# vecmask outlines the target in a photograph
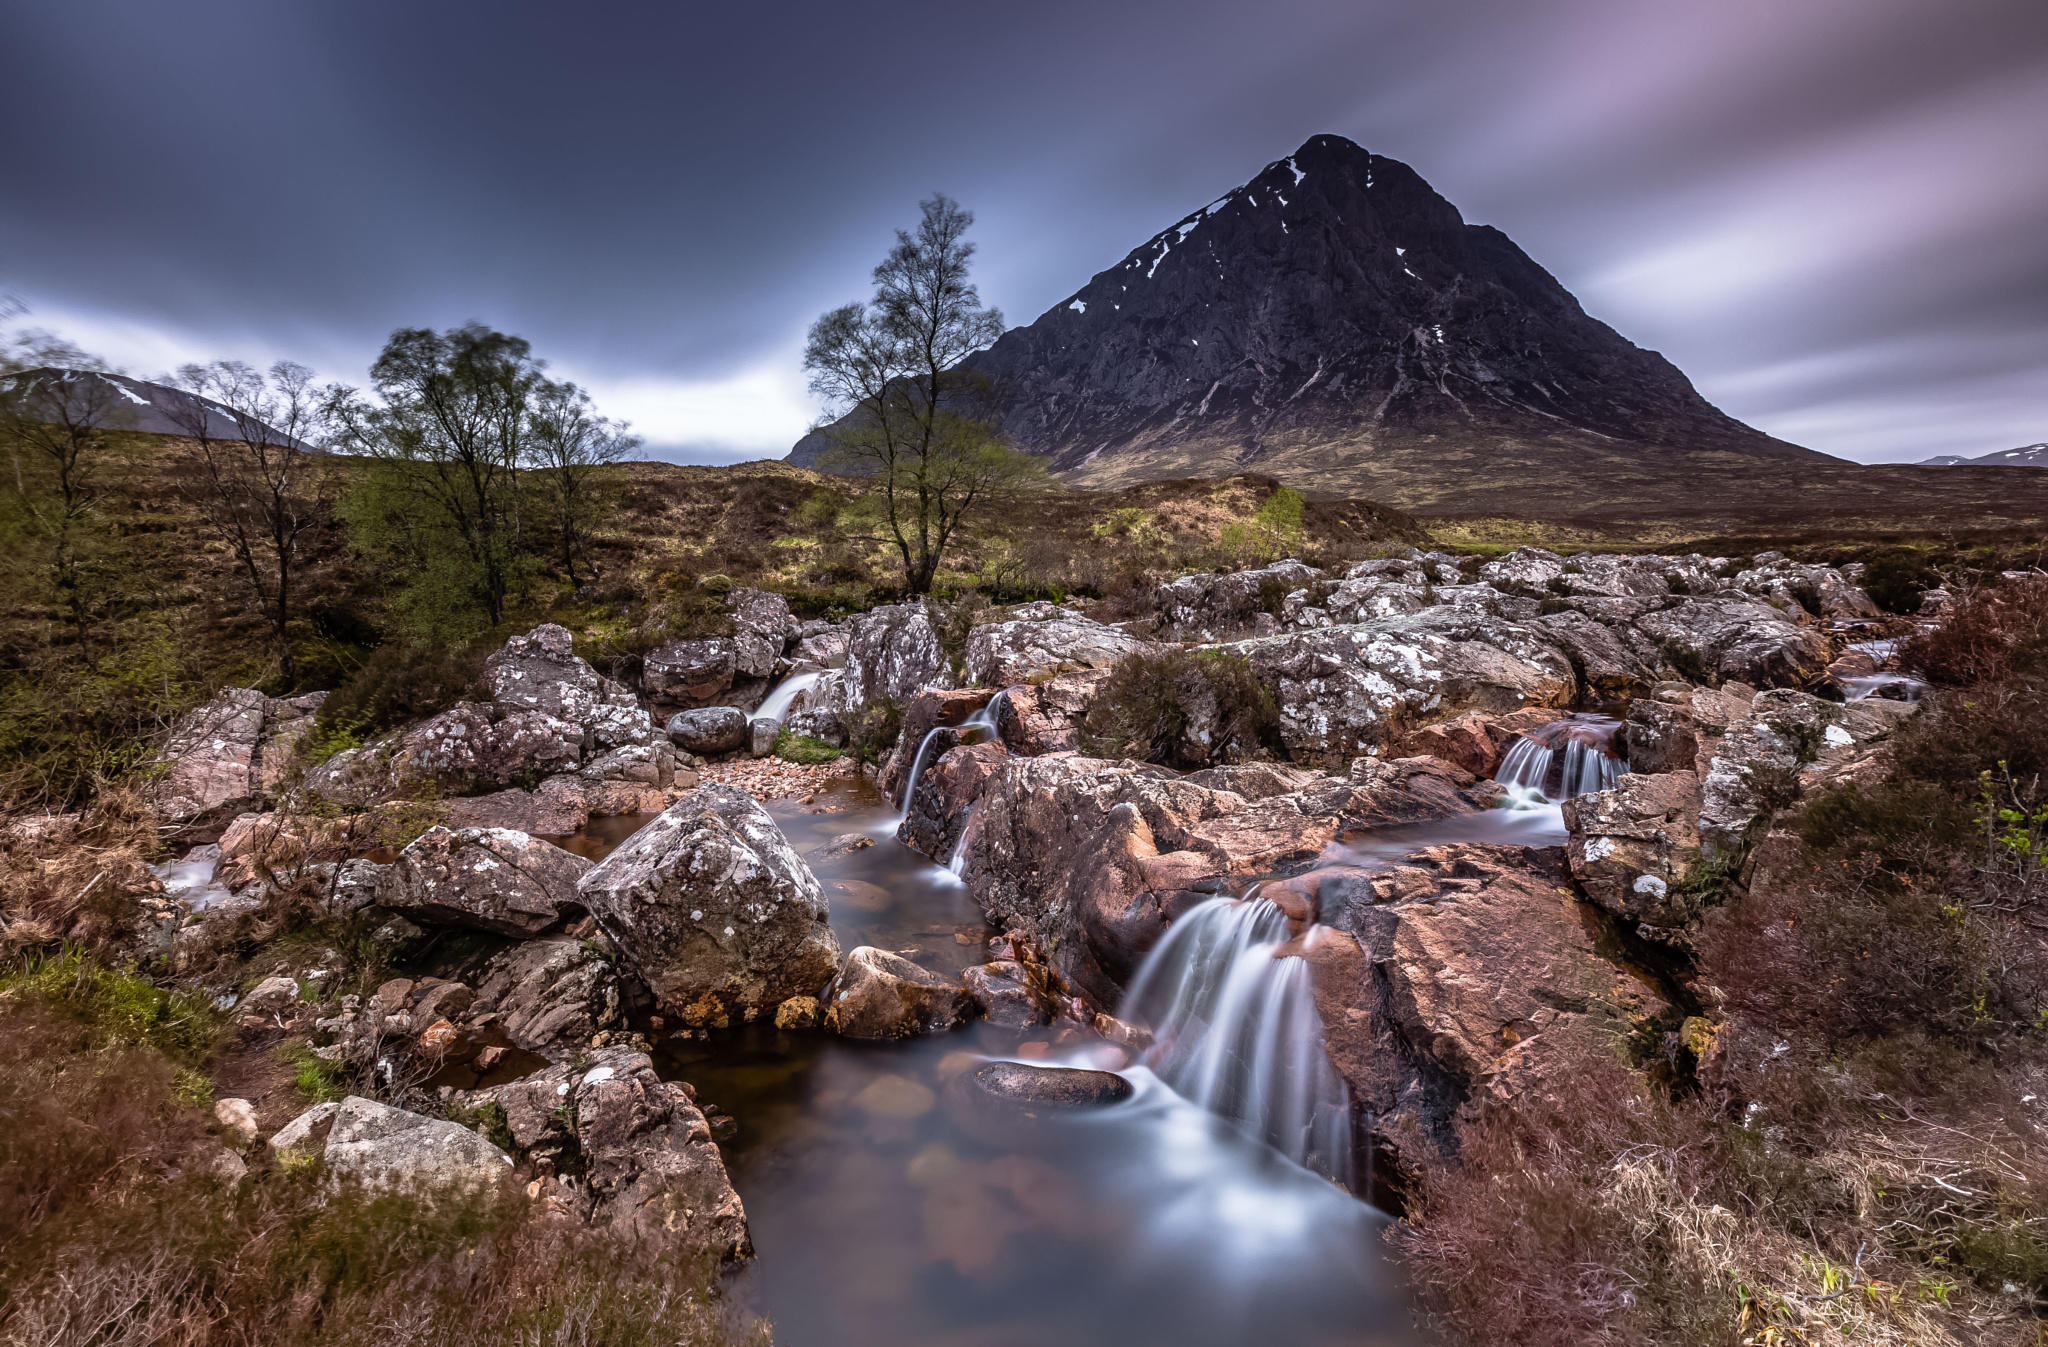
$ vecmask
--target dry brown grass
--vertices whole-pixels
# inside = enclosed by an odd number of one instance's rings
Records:
[[[231,1178],[202,1111],[178,1101],[176,1066],[156,1051],[111,1039],[95,1023],[16,991],[0,996],[0,1342],[56,1347],[209,1347],[215,1344],[400,1344],[697,1347],[766,1341],[766,1333],[719,1300],[709,1270],[669,1262],[568,1218],[540,1216],[517,1188],[473,1201],[422,1203],[335,1187],[311,1166],[280,1165],[251,1154],[246,1178]]]
[[[1806,846],[1792,877],[1728,895],[1700,932],[1688,978],[1719,1023],[1666,1050],[1678,1070],[1669,1089],[1624,1061],[1620,1045],[1554,1072],[1555,1091],[1466,1122],[1458,1156],[1415,1175],[1414,1203],[1399,1233],[1430,1311],[1458,1341],[1493,1344],[2039,1344],[2039,1298],[2048,1293],[2048,895],[2048,612],[2029,582],[1968,598],[1953,633],[1920,642],[1928,666],[1963,684],[1933,698],[1894,740],[1887,780],[1809,800],[1795,820]]]

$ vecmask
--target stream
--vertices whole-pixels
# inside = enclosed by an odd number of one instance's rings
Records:
[[[778,1342],[800,1347],[1074,1344],[1240,1347],[1249,1342],[1362,1347],[1417,1342],[1405,1289],[1381,1238],[1390,1218],[1233,1123],[1175,1092],[1128,1049],[1070,1025],[1015,1031],[979,1021],[955,1032],[884,1045],[757,1025],[705,1035],[672,1034],[656,1046],[656,1065],[737,1121],[738,1133],[722,1144],[733,1183],[745,1203],[758,1256],[734,1277],[733,1294],[774,1322]],[[983,960],[988,931],[978,908],[954,874],[895,841],[890,806],[865,779],[840,778],[807,805],[785,800],[766,806],[826,889],[840,946],[877,945],[950,977]],[[986,1113],[949,1104],[948,1083],[988,1058],[1114,1069],[1135,1087],[1130,1100],[1094,1110],[1028,1116],[993,1132]],[[1334,861],[1366,864],[1451,840],[1554,846],[1564,833],[1557,805],[1531,790],[1518,808],[1351,836]],[[564,845],[598,859],[654,816],[598,820]],[[873,837],[874,845],[824,856],[816,849],[849,832]]]

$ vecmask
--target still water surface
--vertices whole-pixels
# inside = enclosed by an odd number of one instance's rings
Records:
[[[1299,1344],[1303,1347],[1413,1343],[1410,1309],[1382,1239],[1387,1217],[1177,1096],[1119,1046],[1072,1027],[1016,1031],[978,1022],[957,1032],[892,1044],[863,1044],[758,1025],[701,1038],[673,1036],[658,1046],[657,1063],[740,1124],[723,1148],[734,1184],[745,1203],[758,1256],[734,1280],[737,1298],[773,1320],[778,1341],[796,1347],[973,1347]],[[949,975],[983,959],[986,931],[979,911],[955,876],[892,840],[886,804],[863,782],[843,781],[808,806],[785,800],[768,807],[800,853],[850,832],[875,837],[874,846],[811,861],[831,900],[831,922],[843,948],[875,944]],[[989,1057],[1119,1069],[1136,1089],[1129,1101],[1084,1113],[1012,1117],[966,1106],[954,1081]],[[601,857],[647,818],[600,820],[570,845]],[[1535,822],[1494,817],[1473,831],[1507,830],[1530,842]],[[1445,838],[1414,835],[1384,843],[1403,852]]]

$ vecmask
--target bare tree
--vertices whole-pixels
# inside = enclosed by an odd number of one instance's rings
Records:
[[[108,377],[100,363],[72,345],[42,333],[29,333],[9,344],[0,377],[0,432],[9,460],[11,489],[27,532],[40,543],[55,606],[64,616],[81,654],[89,663],[93,657],[93,598],[81,537],[100,500],[100,472],[110,451],[109,431],[132,419],[123,390]]]
[[[598,415],[587,393],[570,382],[544,382],[537,392],[532,413],[528,459],[546,512],[557,533],[560,563],[571,587],[581,584],[577,571],[578,558],[586,558],[591,535],[607,498],[601,469],[624,458],[642,443],[623,423]]]
[[[320,433],[322,394],[314,388],[312,370],[280,360],[265,374],[237,360],[182,366],[175,381],[192,396],[172,416],[196,449],[198,475],[187,492],[215,534],[228,546],[272,632],[284,686],[294,686],[297,672],[290,636],[304,543],[323,513],[325,476],[311,441]]]
[[[916,233],[898,230],[896,244],[874,272],[875,297],[828,312],[811,328],[804,361],[814,390],[826,398],[836,421],[824,429],[835,443],[827,461],[878,480],[888,528],[901,557],[907,593],[928,594],[945,552],[963,517],[1001,491],[1043,476],[1036,462],[1005,445],[991,423],[967,412],[984,379],[958,366],[966,356],[993,341],[1004,330],[1000,313],[983,305],[967,271],[975,248],[963,238],[973,215],[942,194],[923,201]]]

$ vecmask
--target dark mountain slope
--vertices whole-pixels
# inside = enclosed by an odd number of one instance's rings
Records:
[[[1237,189],[1162,231],[1065,301],[966,362],[992,376],[997,414],[1009,437],[1079,485],[1107,486],[1166,477],[1219,475],[1248,467],[1332,496],[1361,494],[1434,511],[1499,509],[1502,495],[1539,488],[1597,496],[1607,475],[1664,482],[1692,467],[1715,470],[1761,459],[1824,465],[1837,461],[1762,434],[1714,409],[1673,365],[1588,316],[1573,297],[1496,228],[1470,225],[1411,168],[1335,136],[1317,136]],[[814,434],[791,457],[812,464],[825,441]]]

